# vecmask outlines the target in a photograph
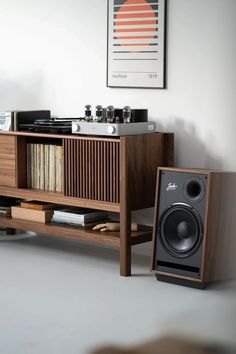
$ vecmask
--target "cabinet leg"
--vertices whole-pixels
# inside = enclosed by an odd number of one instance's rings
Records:
[[[6,234],[9,235],[15,235],[16,234],[16,230],[13,228],[6,228]]]
[[[120,218],[120,275],[122,276],[126,276],[126,277],[131,275],[131,216],[130,212],[122,213],[121,211]]]

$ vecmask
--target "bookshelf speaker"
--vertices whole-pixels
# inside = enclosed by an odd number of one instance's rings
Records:
[[[158,280],[200,288],[204,288],[210,281],[223,280],[235,276],[233,261],[235,246],[234,238],[236,207],[236,173],[224,172],[218,172],[210,170],[166,168],[158,168],[153,236],[153,246],[152,269]]]

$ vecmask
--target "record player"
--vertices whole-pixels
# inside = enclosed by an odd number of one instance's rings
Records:
[[[21,124],[20,127],[21,130],[25,130],[38,132],[61,133],[71,133],[72,127],[72,121],[75,120],[75,121],[79,118],[51,118],[53,117],[46,119],[36,119],[33,124]]]

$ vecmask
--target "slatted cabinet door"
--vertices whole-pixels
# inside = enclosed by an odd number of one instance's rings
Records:
[[[74,139],[64,139],[63,143],[65,160],[64,167],[64,190],[65,196],[102,201],[117,203],[119,203],[120,197],[119,193],[120,177],[119,171],[120,165],[120,157],[119,140],[111,139],[95,139],[86,137],[86,139],[82,138]]]

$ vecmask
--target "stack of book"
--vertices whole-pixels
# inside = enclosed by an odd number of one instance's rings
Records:
[[[59,210],[55,210],[53,215],[52,222],[57,223],[74,226],[77,226],[85,228],[90,228],[97,224],[101,222],[107,221],[108,216],[106,212],[100,211],[95,211],[91,209],[75,208],[64,208]]]
[[[54,212],[55,205],[36,201],[24,201],[26,202],[21,202],[20,206],[14,206],[11,208],[12,218],[43,223],[48,223],[50,222]]]
[[[63,191],[63,150],[62,146],[55,145],[41,144],[27,144],[27,187],[50,191],[61,192]]]
[[[3,206],[0,205],[0,216],[11,217],[11,207],[7,207]]]
[[[8,197],[0,197],[0,216],[9,217],[11,217],[11,207],[20,203],[19,202],[17,199]]]

